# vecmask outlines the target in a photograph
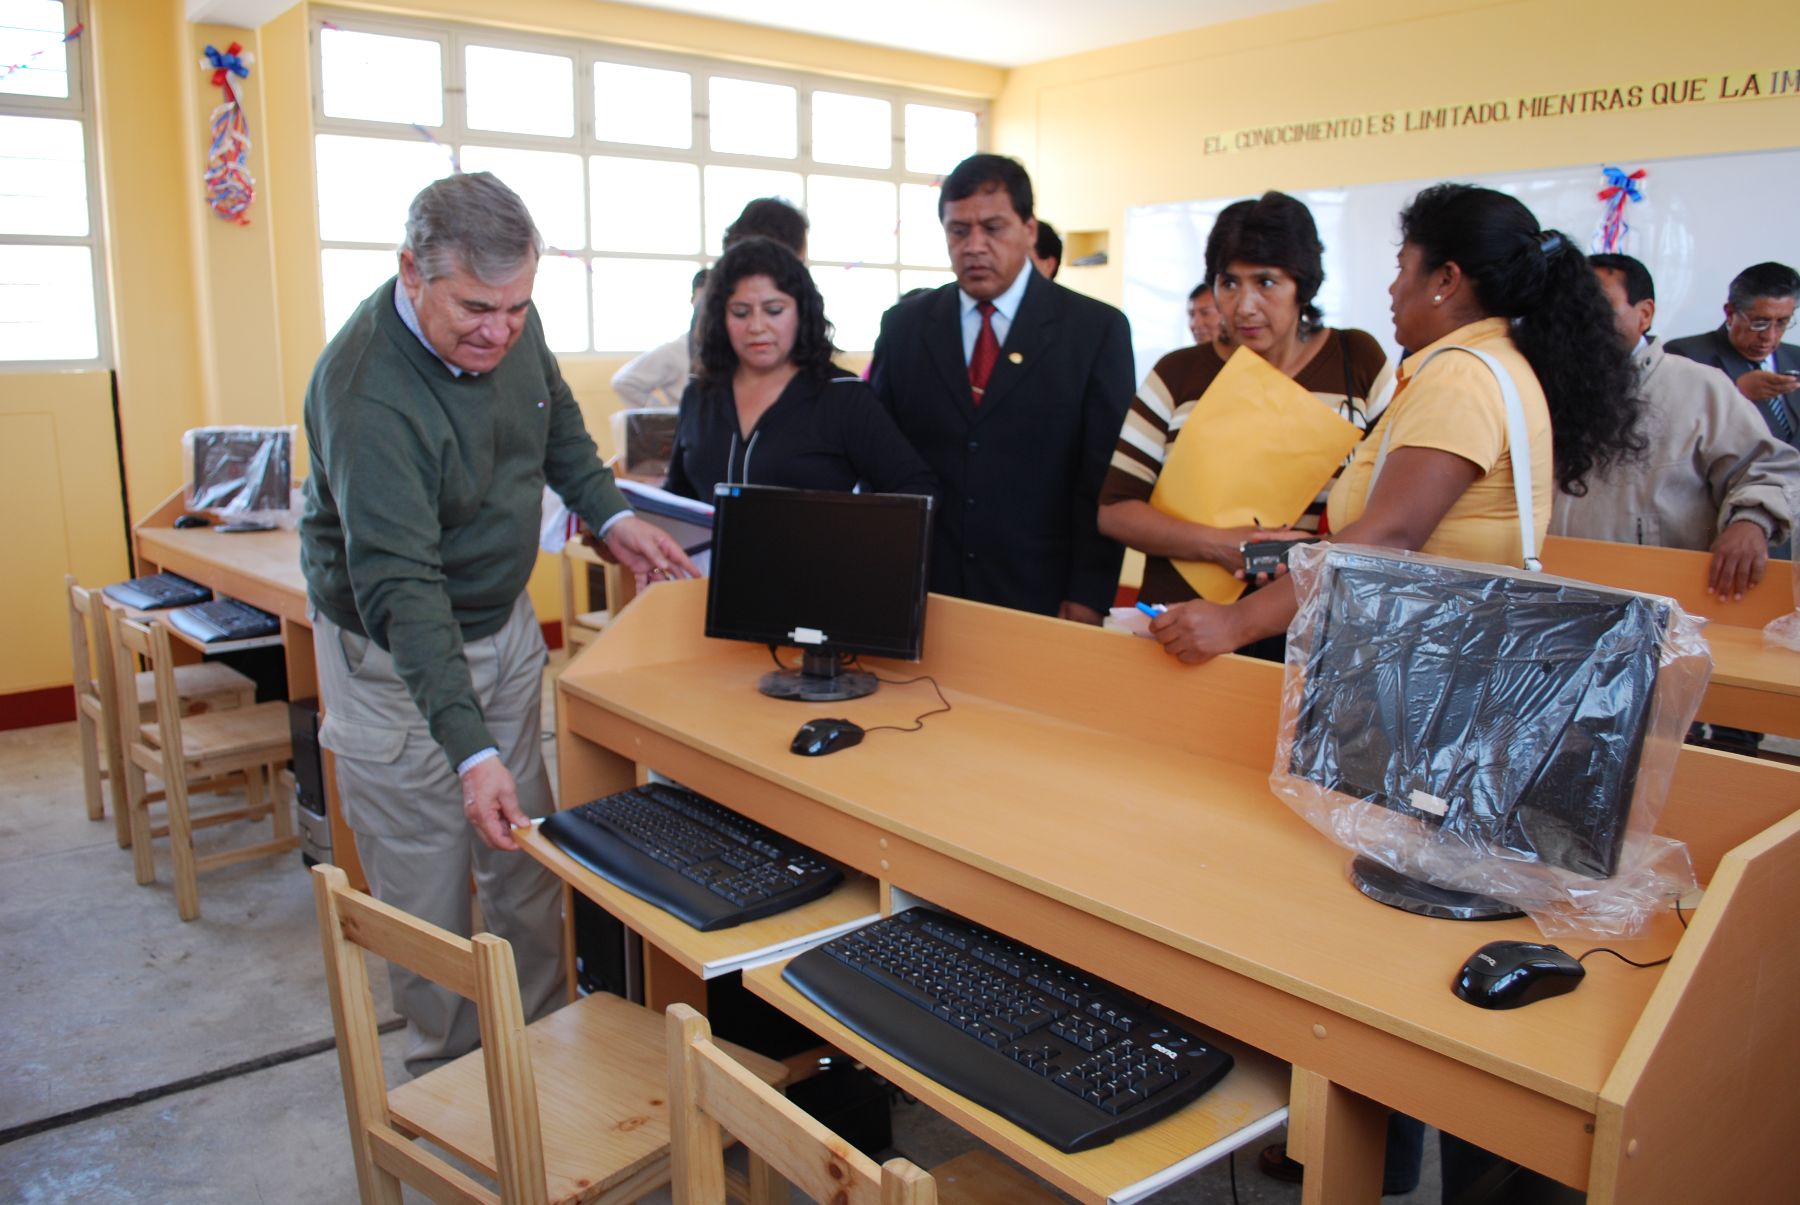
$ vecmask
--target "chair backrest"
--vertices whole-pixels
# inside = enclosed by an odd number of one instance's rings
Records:
[[[511,944],[488,933],[465,940],[352,889],[341,869],[324,864],[313,867],[315,896],[349,1124],[364,1201],[400,1201],[379,1190],[377,1169],[405,1181],[436,1200],[544,1203],[548,1196],[536,1089],[525,1034],[525,1020]],[[362,950],[368,950],[476,1003],[477,1007],[500,1194],[496,1196],[448,1162],[415,1145],[393,1125],[389,1113],[374,1007]]]
[[[109,677],[105,660],[102,656],[96,665],[95,651],[97,646],[103,653],[105,646],[95,641],[95,607],[99,604],[92,592],[79,586],[77,579],[72,575],[65,574],[66,595],[69,607],[69,623],[73,680],[78,702],[83,698],[100,699],[103,682]]]
[[[153,675],[156,722],[160,732],[161,752],[165,767],[164,780],[172,780],[182,773],[181,709],[174,676],[174,667],[168,627],[155,617],[144,621],[127,618],[107,607],[107,620],[123,655],[117,657],[116,699],[136,699],[136,684],[132,656],[142,657]],[[134,746],[138,743],[135,715],[130,726],[129,739]]]
[[[678,1205],[714,1205],[725,1200],[721,1126],[811,1199],[845,1205],[936,1205],[936,1185],[931,1175],[905,1159],[896,1158],[880,1166],[752,1074],[713,1042],[707,1021],[688,1005],[674,1004],[667,1012],[673,1201]]]

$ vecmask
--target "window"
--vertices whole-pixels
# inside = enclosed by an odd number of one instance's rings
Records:
[[[690,323],[690,277],[720,252],[724,230],[751,198],[780,195],[808,212],[810,265],[845,351],[869,351],[882,314],[904,290],[951,279],[937,209],[937,179],[979,146],[980,106],[896,90],[587,42],[333,13],[316,38],[315,144],[327,330],[333,332],[380,282],[391,276],[407,203],[422,186],[457,169],[493,171],[522,196],[552,250],[541,261],[534,295],[552,348],[561,353],[632,353],[677,337]]]
[[[77,4],[53,0],[0,0],[0,363],[11,365],[102,363],[104,342],[101,299],[101,260],[95,213],[94,142],[79,40],[66,40],[66,35],[81,19]]]

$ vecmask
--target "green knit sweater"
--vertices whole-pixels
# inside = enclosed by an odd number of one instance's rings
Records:
[[[303,409],[312,465],[301,529],[301,558],[311,602],[338,626],[366,636],[391,653],[398,673],[453,766],[493,742],[474,692],[462,645],[503,628],[535,565],[545,480],[594,528],[627,505],[603,464],[543,336],[535,307],[517,344],[491,374],[455,376],[399,319],[391,279],[367,298],[323,352],[310,381]]]

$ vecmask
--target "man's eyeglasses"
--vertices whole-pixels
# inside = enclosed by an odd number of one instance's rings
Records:
[[[1752,333],[1763,334],[1773,330],[1779,334],[1784,333],[1792,326],[1795,320],[1793,316],[1779,319],[1753,319],[1745,318],[1741,312],[1734,311],[1733,317],[1741,322]]]

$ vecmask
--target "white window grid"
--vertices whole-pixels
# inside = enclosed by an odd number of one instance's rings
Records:
[[[851,78],[772,68],[697,55],[647,50],[588,38],[543,36],[513,31],[315,9],[311,37],[314,133],[390,139],[407,145],[428,141],[441,147],[448,163],[460,163],[463,146],[574,152],[583,157],[583,209],[592,216],[591,177],[585,166],[597,155],[697,165],[701,175],[697,255],[591,247],[592,233],[583,247],[552,246],[548,254],[581,260],[591,276],[594,259],[691,262],[696,271],[717,261],[706,240],[705,168],[713,165],[797,173],[803,196],[787,198],[807,211],[806,183],[812,174],[937,187],[942,175],[905,170],[905,114],[909,103],[974,113],[978,151],[988,146],[988,106],[982,101],[923,90],[875,85]],[[436,126],[332,117],[325,113],[319,30],[328,28],[438,42],[444,94],[443,122]],[[576,135],[568,138],[471,128],[466,122],[464,52],[471,45],[569,56],[575,60]],[[686,149],[599,140],[595,135],[593,69],[599,62],[682,71],[691,77],[692,141]],[[712,151],[709,145],[708,80],[714,76],[790,86],[797,90],[798,156],[790,159]],[[891,167],[879,170],[812,159],[812,92],[821,91],[882,100],[890,104]],[[895,271],[897,298],[914,281],[927,277],[951,278],[947,262],[903,259],[898,237],[895,260],[807,259],[816,279],[833,270],[876,267]],[[616,356],[646,350],[641,347],[595,345],[592,289],[587,297],[589,345],[573,355]],[[394,243],[320,238],[321,250],[394,251]],[[871,350],[844,346],[841,330],[837,341],[846,353]]]
[[[67,97],[50,97],[0,92],[0,116],[45,117],[77,120],[81,123],[89,232],[80,236],[0,232],[0,253],[8,246],[75,246],[89,249],[97,354],[92,358],[26,359],[0,359],[0,372],[35,372],[111,367],[112,348],[101,210],[100,182],[88,39],[84,36],[61,44],[65,52],[69,87]],[[85,0],[62,0],[64,31],[87,21]],[[0,276],[0,290],[13,284]]]

